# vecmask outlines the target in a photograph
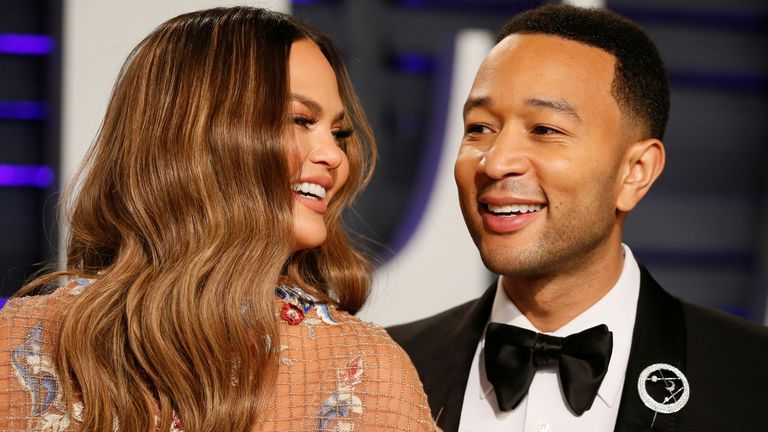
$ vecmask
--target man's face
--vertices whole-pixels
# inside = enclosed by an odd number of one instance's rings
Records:
[[[458,186],[461,207],[466,223],[487,267],[496,273],[523,276],[540,276],[575,269],[598,248],[620,241],[620,226],[617,220],[616,201],[619,188],[618,171],[626,147],[621,112],[611,92],[616,59],[609,53],[587,45],[550,35],[511,35],[494,47],[479,69],[465,107],[463,139],[455,165],[455,178]]]

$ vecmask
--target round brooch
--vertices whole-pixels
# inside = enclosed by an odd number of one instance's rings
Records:
[[[640,374],[638,380],[638,389],[639,395],[642,401],[647,407],[656,412],[666,414],[675,413],[684,407],[689,399],[690,395],[690,387],[687,379],[681,371],[672,365],[661,363],[656,363],[645,368]],[[649,393],[649,387],[655,387],[654,396]]]

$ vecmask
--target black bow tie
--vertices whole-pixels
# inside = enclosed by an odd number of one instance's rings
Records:
[[[612,334],[604,324],[586,330],[563,338],[547,335],[500,323],[489,323],[485,335],[485,366],[488,379],[493,385],[500,409],[506,411],[514,409],[520,402],[528,391],[536,370],[543,367],[558,365],[561,384],[567,401],[572,410],[579,416],[591,407],[608,367],[612,349]]]

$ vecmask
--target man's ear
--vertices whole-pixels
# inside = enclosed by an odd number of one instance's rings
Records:
[[[663,143],[657,139],[648,139],[629,144],[620,170],[619,187],[616,203],[617,210],[624,212],[629,212],[638,204],[662,172],[665,164],[665,149]]]

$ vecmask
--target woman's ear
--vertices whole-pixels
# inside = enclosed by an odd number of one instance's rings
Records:
[[[638,204],[662,172],[665,164],[665,149],[663,143],[657,139],[648,139],[629,144],[624,159],[616,202],[617,211],[629,212]]]

